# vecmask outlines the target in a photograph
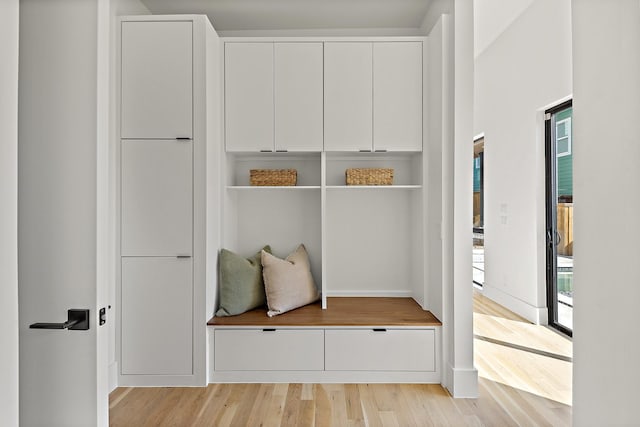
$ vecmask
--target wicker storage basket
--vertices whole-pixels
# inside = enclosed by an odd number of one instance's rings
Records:
[[[250,186],[295,186],[297,182],[297,169],[250,169]]]
[[[350,168],[346,170],[346,185],[392,185],[393,181],[394,169],[390,168]]]

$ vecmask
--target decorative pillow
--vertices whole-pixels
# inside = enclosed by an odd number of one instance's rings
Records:
[[[320,297],[311,274],[309,260],[305,247],[301,244],[297,249],[284,260],[278,258],[263,250],[261,256],[267,303],[269,310],[267,314],[271,317],[317,301]]]
[[[265,290],[262,276],[261,253],[271,253],[271,247],[265,246],[262,250],[250,258],[245,258],[226,249],[222,249],[220,256],[220,306],[215,315],[220,317],[237,315],[258,307],[264,306],[266,301]]]

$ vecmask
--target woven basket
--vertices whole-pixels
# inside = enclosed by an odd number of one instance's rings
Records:
[[[390,168],[350,168],[346,170],[346,185],[392,185],[393,181],[394,169]]]
[[[250,169],[250,186],[295,186],[297,182],[297,169]]]

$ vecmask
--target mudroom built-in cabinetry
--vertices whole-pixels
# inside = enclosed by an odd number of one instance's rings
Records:
[[[277,381],[440,382],[441,324],[430,312],[424,296],[428,293],[424,217],[428,203],[425,165],[427,161],[423,151],[426,91],[424,87],[425,39],[420,37],[379,38],[287,38],[267,39],[228,38],[224,39],[225,101],[225,133],[223,247],[248,257],[268,244],[277,256],[284,257],[303,242],[309,255],[312,275],[322,296],[319,302],[269,319],[264,310],[210,320],[209,377],[210,382]],[[344,172],[350,168],[393,168],[393,182],[389,185],[347,185]],[[249,174],[251,169],[296,169],[296,186],[250,186]]]
[[[430,295],[439,295],[441,283],[429,283],[429,232],[425,219],[429,208],[428,137],[427,39],[423,37],[344,37],[218,38],[205,16],[190,15],[124,17],[120,19],[119,91],[119,138],[117,146],[118,242],[117,333],[118,385],[125,386],[203,385],[207,382],[441,382],[442,324],[430,311]],[[302,243],[307,250],[311,275],[320,295],[318,302],[269,318],[264,307],[228,317],[214,317],[219,304],[218,257],[223,248],[249,258],[268,244],[274,255],[283,259]],[[251,169],[296,170],[295,186],[251,186]],[[381,185],[353,185],[345,179],[346,170],[351,169],[392,169],[393,179]]]
[[[213,129],[205,114],[212,109],[212,81],[207,59],[216,54],[216,34],[206,18],[201,16],[125,17],[120,20],[120,138],[118,146],[119,264],[118,308],[119,320],[118,337],[119,385],[201,385],[205,383],[206,333],[203,324],[206,320],[206,283],[207,271],[206,244],[207,226],[215,226],[218,214],[207,210],[208,185],[219,185],[217,181],[207,182],[206,158],[208,150],[219,150],[219,129]]]

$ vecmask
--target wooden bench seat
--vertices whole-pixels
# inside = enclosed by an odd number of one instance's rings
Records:
[[[441,326],[441,322],[430,312],[424,310],[411,298],[369,297],[329,297],[327,301],[327,309],[323,310],[319,302],[271,318],[266,315],[266,308],[259,308],[237,316],[221,317],[213,317],[207,324],[215,327],[236,326],[283,327],[374,327],[378,326],[399,327],[412,327]]]

